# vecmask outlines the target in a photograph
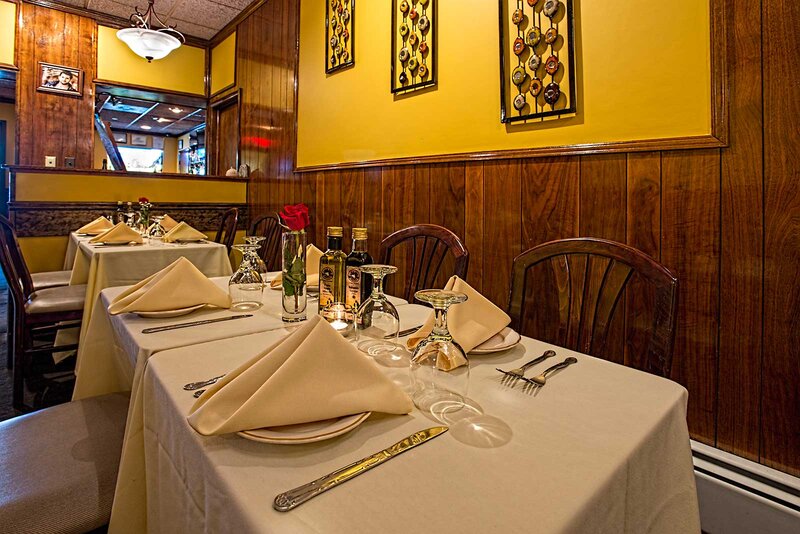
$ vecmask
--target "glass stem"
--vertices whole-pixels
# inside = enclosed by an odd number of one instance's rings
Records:
[[[447,326],[447,308],[434,308],[434,318],[433,333],[438,336],[451,337]]]
[[[372,300],[380,300],[384,299],[383,288],[383,277],[375,275],[373,277],[373,288],[371,296]]]

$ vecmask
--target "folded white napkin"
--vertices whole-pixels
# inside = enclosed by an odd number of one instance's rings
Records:
[[[376,365],[345,340],[321,316],[315,315],[296,331],[229,373],[221,380],[207,390],[193,406],[188,417],[189,424],[202,435],[213,435],[262,428],[313,422],[370,411],[398,414],[408,414],[413,408],[411,400],[404,392],[380,371]]]
[[[447,315],[448,330],[465,352],[469,352],[498,333],[510,323],[510,317],[458,276],[451,276],[444,289],[464,293],[469,298],[466,302],[454,305],[449,308]],[[434,321],[433,311],[422,327],[408,338],[407,343],[408,348],[412,349],[431,332]]]
[[[128,226],[125,223],[121,222],[111,228],[89,240],[90,243],[139,243],[143,243],[142,237],[139,233]]]
[[[166,242],[172,242],[180,240],[195,240],[208,239],[208,237],[204,234],[195,229],[184,222],[181,222],[176,225],[164,235],[163,240]]]
[[[165,268],[126,290],[113,300],[108,309],[109,313],[113,315],[129,312],[148,312],[180,309],[202,304],[207,304],[223,308],[230,308],[231,300],[229,294],[211,281],[186,258],[182,257]]]
[[[111,228],[115,225],[106,218],[101,216],[77,230],[77,233],[82,234],[98,234]]]
[[[319,267],[320,259],[323,255],[322,251],[312,244],[308,244],[306,252],[306,283],[307,287],[314,287],[319,285]],[[273,289],[280,289],[282,285],[282,273],[279,273],[277,277],[270,282],[270,287]]]
[[[174,228],[179,222],[176,221],[168,215],[165,214],[160,224],[163,229],[168,232]]]

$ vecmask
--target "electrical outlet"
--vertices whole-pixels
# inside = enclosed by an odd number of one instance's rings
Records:
[[[75,168],[75,157],[65,157],[65,161],[64,161],[66,169],[67,168]]]
[[[45,159],[45,167],[56,167],[56,157],[54,156],[46,156]]]

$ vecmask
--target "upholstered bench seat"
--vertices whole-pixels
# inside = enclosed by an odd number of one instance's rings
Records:
[[[31,273],[31,276],[34,290],[38,290],[69,285],[71,277],[72,271],[69,270],[65,271],[52,271],[36,273]]]
[[[113,394],[60,405],[9,420],[0,423],[0,531],[19,533],[74,533],[87,532],[105,525],[109,521],[121,451],[129,398],[127,394]]]
[[[71,286],[57,287],[38,290],[32,293],[28,301],[25,305],[25,311],[29,314],[43,314],[63,312],[78,311],[83,310],[86,293],[86,285],[75,285]]]

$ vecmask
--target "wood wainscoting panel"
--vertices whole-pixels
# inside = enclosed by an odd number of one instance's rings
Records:
[[[761,461],[772,467],[800,476],[800,327],[800,279],[798,272],[800,257],[800,134],[797,121],[800,114],[800,59],[797,52],[800,47],[800,4],[790,0],[763,0],[763,63],[765,111],[771,112],[764,128],[764,202],[765,206],[764,269],[764,363],[762,367]]]

